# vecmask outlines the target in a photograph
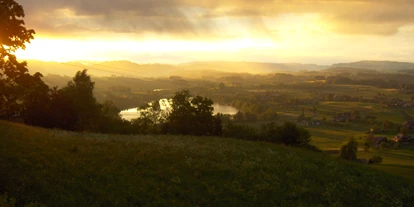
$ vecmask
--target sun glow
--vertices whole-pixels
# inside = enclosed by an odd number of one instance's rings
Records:
[[[20,50],[15,53],[21,59],[35,59],[45,61],[64,62],[78,60],[86,60],[99,61],[121,59],[128,59],[132,54],[136,55],[145,54],[165,54],[179,52],[203,52],[210,53],[214,52],[221,53],[229,53],[247,49],[270,48],[274,48],[276,44],[270,39],[261,39],[241,38],[228,40],[214,41],[199,41],[167,40],[145,40],[141,41],[133,40],[123,40],[119,41],[111,40],[77,40],[57,39],[39,38],[32,41],[32,43],[27,45],[26,50]]]

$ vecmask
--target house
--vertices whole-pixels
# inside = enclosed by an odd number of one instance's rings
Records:
[[[407,121],[403,123],[402,126],[408,129],[409,130],[414,130],[414,121]]]
[[[387,138],[385,137],[376,137],[373,139],[373,143],[377,145],[379,145],[383,142],[387,142]]]
[[[393,138],[394,141],[399,143],[406,144],[414,143],[414,137],[412,137],[405,135],[401,133],[397,135]]]
[[[343,112],[345,113],[341,113],[336,116],[332,117],[332,121],[339,122],[345,122],[347,120],[352,120],[357,119],[357,116],[353,115],[353,113],[351,112]]]

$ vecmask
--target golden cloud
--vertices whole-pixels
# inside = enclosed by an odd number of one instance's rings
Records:
[[[27,16],[26,22],[29,27],[33,27],[39,33],[54,35],[68,35],[91,34],[100,32],[130,33],[135,35],[150,34],[204,39],[209,38],[224,38],[241,32],[253,35],[270,35],[268,30],[262,20],[263,18],[276,17],[287,14],[300,15],[310,13],[315,13],[319,15],[321,20],[327,24],[332,25],[331,30],[338,33],[345,34],[391,35],[397,33],[398,29],[406,25],[414,24],[414,1],[410,0],[267,0],[208,0],[204,1],[182,0],[120,0],[116,1],[106,0],[86,0],[82,1],[68,0],[22,0],[18,2],[24,6]]]

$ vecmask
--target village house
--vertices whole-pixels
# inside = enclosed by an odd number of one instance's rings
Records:
[[[402,126],[408,129],[409,130],[414,130],[414,121],[407,121],[403,123]]]
[[[396,142],[404,144],[409,144],[414,143],[414,137],[408,136],[401,133],[397,135],[392,139]]]

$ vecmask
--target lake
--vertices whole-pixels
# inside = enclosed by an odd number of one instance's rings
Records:
[[[216,114],[218,113],[227,114],[233,115],[237,113],[238,111],[237,109],[231,106],[222,105],[218,104],[213,104],[214,109],[213,113]],[[130,120],[138,118],[139,116],[138,108],[134,108],[126,110],[120,112],[122,118],[123,118],[126,120]],[[161,100],[160,103],[162,108],[165,110],[167,104]]]

